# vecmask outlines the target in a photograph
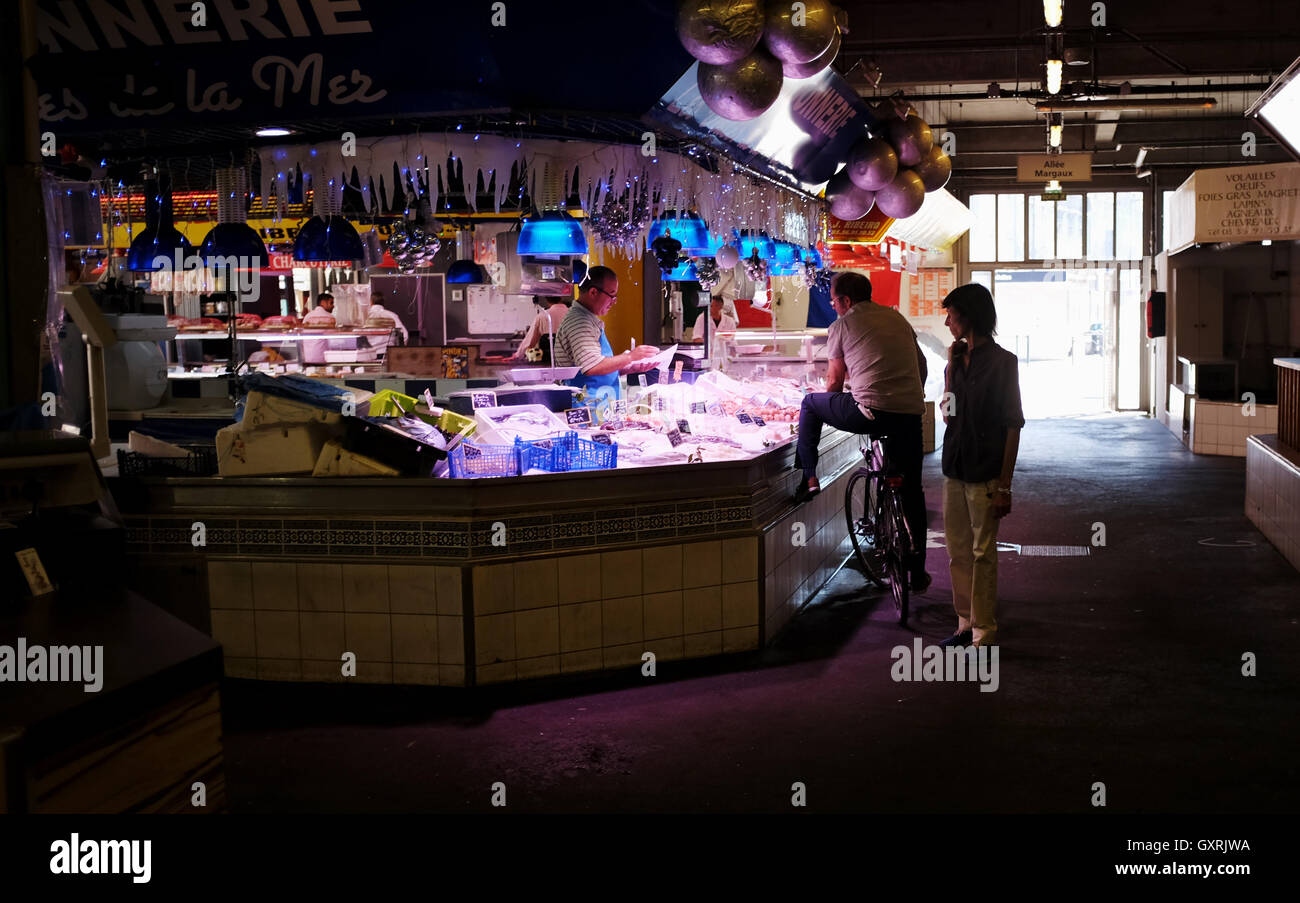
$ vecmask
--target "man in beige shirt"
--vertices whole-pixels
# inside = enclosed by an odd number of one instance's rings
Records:
[[[923,451],[922,418],[925,408],[923,387],[928,368],[912,327],[897,310],[872,303],[870,282],[862,273],[846,272],[837,275],[832,286],[832,304],[840,318],[828,330],[827,352],[829,361],[826,392],[810,393],[803,400],[799,423],[797,465],[803,469],[804,481],[795,499],[802,502],[821,490],[816,476],[817,452],[823,424],[854,433],[885,437],[886,453],[895,470],[903,476],[903,507],[912,537],[912,553],[908,563],[913,591],[922,592],[931,582],[924,569],[927,522],[921,471]],[[847,376],[852,391],[842,391]]]

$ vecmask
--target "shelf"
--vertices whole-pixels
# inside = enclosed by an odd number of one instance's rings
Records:
[[[236,339],[263,342],[289,342],[305,340],[352,338],[386,336],[390,333],[386,331],[358,332],[349,331],[298,333],[270,332],[237,332]],[[224,331],[215,331],[211,332],[198,332],[176,333],[175,340],[229,340],[229,333]]]

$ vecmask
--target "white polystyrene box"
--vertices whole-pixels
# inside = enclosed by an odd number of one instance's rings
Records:
[[[525,440],[541,439],[568,431],[567,423],[543,405],[535,404],[478,408],[474,411],[478,426],[474,439],[477,443],[505,445],[513,444],[515,437]]]

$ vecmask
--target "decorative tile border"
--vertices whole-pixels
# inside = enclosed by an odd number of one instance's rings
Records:
[[[578,550],[586,547],[628,545],[679,538],[700,539],[754,529],[753,510],[747,499],[720,499],[591,509],[548,514],[442,521],[303,518],[279,518],[127,517],[128,546],[134,554],[194,554],[192,523],[202,520],[206,529],[206,553],[238,554],[261,557],[286,555],[331,557],[420,558],[482,560],[548,551]],[[505,524],[507,546],[492,543],[501,535],[497,523]]]

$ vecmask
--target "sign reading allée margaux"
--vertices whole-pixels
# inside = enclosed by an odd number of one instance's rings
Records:
[[[1177,189],[1171,208],[1171,247],[1178,248],[1194,242],[1257,241],[1268,239],[1290,240],[1300,238],[1300,163],[1288,163],[1197,170]]]
[[[1092,153],[1070,153],[1066,154],[1018,155],[1017,180],[1021,182],[1044,182],[1054,180],[1061,182],[1084,182],[1091,181]]]

